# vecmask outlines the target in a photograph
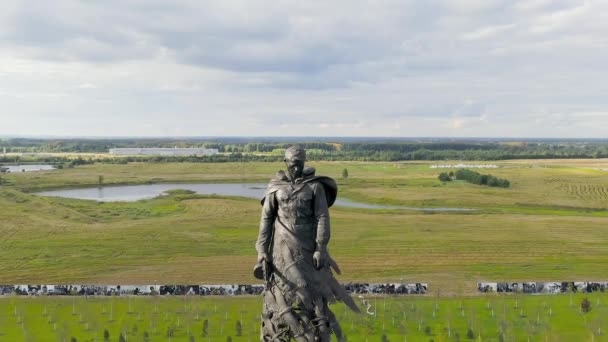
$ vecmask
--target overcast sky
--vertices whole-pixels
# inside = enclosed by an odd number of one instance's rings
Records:
[[[389,136],[402,137],[441,136],[454,137],[608,137],[608,1],[492,0],[434,1],[308,1],[256,0],[180,1],[170,0],[10,1],[0,1],[0,135],[121,136]]]

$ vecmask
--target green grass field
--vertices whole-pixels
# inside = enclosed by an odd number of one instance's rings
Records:
[[[512,295],[454,298],[432,296],[422,297],[375,297],[357,298],[358,304],[368,311],[359,315],[352,313],[344,305],[334,305],[333,309],[349,341],[383,341],[383,335],[391,341],[606,341],[608,298],[603,292],[586,296],[582,295],[522,296]],[[200,297],[196,296],[168,297],[38,297],[34,298],[12,297],[0,298],[0,339],[8,341],[69,341],[74,338],[78,341],[104,341],[105,330],[110,341],[119,341],[120,334],[128,341],[227,341],[229,336],[233,342],[259,340],[259,315],[261,304],[261,297]],[[591,311],[583,314],[580,304],[584,297],[591,302]],[[205,320],[208,327],[204,333]],[[239,336],[237,324],[241,327]]]
[[[478,281],[604,280],[608,270],[608,171],[608,160],[499,161],[500,169],[480,171],[511,180],[512,187],[508,189],[483,187],[461,182],[440,183],[436,176],[443,170],[429,168],[430,162],[393,163],[327,162],[311,163],[321,173],[339,179],[340,197],[362,202],[423,207],[467,207],[481,210],[467,213],[428,213],[400,210],[368,210],[336,207],[331,209],[332,229],[331,253],[343,269],[342,281],[383,282],[387,281],[426,282],[443,293],[474,293]],[[282,165],[278,163],[238,163],[198,164],[178,163],[144,164],[133,163],[126,165],[99,164],[46,172],[3,174],[0,199],[0,283],[72,283],[121,284],[138,283],[254,283],[251,272],[255,257],[254,247],[261,208],[256,200],[182,194],[131,203],[107,203],[35,196],[31,192],[44,189],[96,186],[101,174],[105,185],[159,182],[224,182],[267,181]],[[351,176],[344,181],[338,177],[345,167]]]
[[[318,173],[339,179],[343,169],[348,168],[350,178],[341,181],[340,196],[365,202],[418,206],[453,206],[507,209],[512,207],[535,208],[541,205],[549,208],[608,209],[608,159],[591,160],[541,160],[496,162],[502,168],[479,171],[509,179],[513,185],[511,189],[481,187],[461,182],[441,183],[436,179],[441,169],[430,169],[431,162],[374,163],[352,162],[324,162],[310,163],[318,168]],[[82,166],[71,169],[1,175],[10,187],[27,192],[60,188],[98,186],[98,177],[103,176],[104,185],[156,183],[169,182],[264,182],[271,178],[277,170],[285,168],[281,163],[131,163],[127,165],[109,164],[99,164]],[[451,163],[443,160],[440,164]],[[466,162],[473,165],[478,162]]]

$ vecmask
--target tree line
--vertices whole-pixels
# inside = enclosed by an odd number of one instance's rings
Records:
[[[414,142],[406,141],[372,142],[368,141],[360,142],[337,138],[337,141],[305,141],[298,143],[308,150],[308,160],[349,161],[398,161],[421,160],[435,161],[444,160],[480,160],[484,161],[518,159],[608,158],[608,141],[601,140],[583,141],[558,140],[552,141],[510,142],[475,141],[453,142],[446,141]],[[207,156],[137,156],[125,161],[134,161],[167,162],[171,161],[208,162],[252,161],[282,161],[282,151],[295,142],[268,142],[262,138],[258,141],[224,138],[216,140],[184,139],[30,139],[20,138],[0,140],[0,153],[6,149],[6,153],[106,153],[112,148],[170,148],[174,147],[209,148],[218,149],[221,155]],[[13,162],[10,157],[0,155],[0,162]],[[104,160],[115,158],[100,158]],[[43,159],[47,157],[37,157]]]
[[[467,181],[467,182],[478,185],[483,185],[493,187],[501,187],[506,188],[510,187],[510,182],[506,179],[502,179],[494,176],[490,174],[481,174],[477,172],[467,169],[460,169],[454,173],[452,172],[448,173],[444,172],[439,174],[438,179],[443,182],[447,182],[454,179]]]

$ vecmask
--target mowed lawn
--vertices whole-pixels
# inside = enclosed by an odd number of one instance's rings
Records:
[[[497,162],[502,168],[478,171],[509,179],[513,186],[508,189],[482,187],[458,181],[443,184],[437,180],[438,173],[446,170],[430,169],[431,162],[393,163],[313,162],[319,173],[337,178],[340,186],[340,197],[362,202],[420,207],[460,207],[481,209],[473,212],[428,213],[406,210],[369,210],[332,207],[332,239],[329,249],[343,270],[342,281],[384,282],[390,281],[428,282],[432,290],[444,293],[473,293],[477,281],[607,280],[608,268],[608,171],[608,161],[595,159],[593,163],[566,161],[561,164],[532,161]],[[259,202],[253,199],[204,196],[177,193],[167,197],[130,203],[106,203],[36,196],[30,193],[36,190],[97,185],[101,174],[104,184],[140,184],[152,182],[234,182],[267,181],[282,165],[278,163],[160,164],[133,163],[126,165],[98,164],[48,172],[1,175],[5,182],[0,192],[0,283],[95,283],[99,284],[192,283],[256,283],[251,273],[255,258],[254,246],[260,214]],[[348,169],[349,179],[338,178],[344,168]]]

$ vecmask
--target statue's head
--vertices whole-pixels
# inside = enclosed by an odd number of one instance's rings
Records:
[[[285,154],[285,162],[287,166],[288,171],[292,179],[296,179],[302,177],[305,162],[306,158],[306,153],[305,149],[297,145],[292,145],[286,149]]]

